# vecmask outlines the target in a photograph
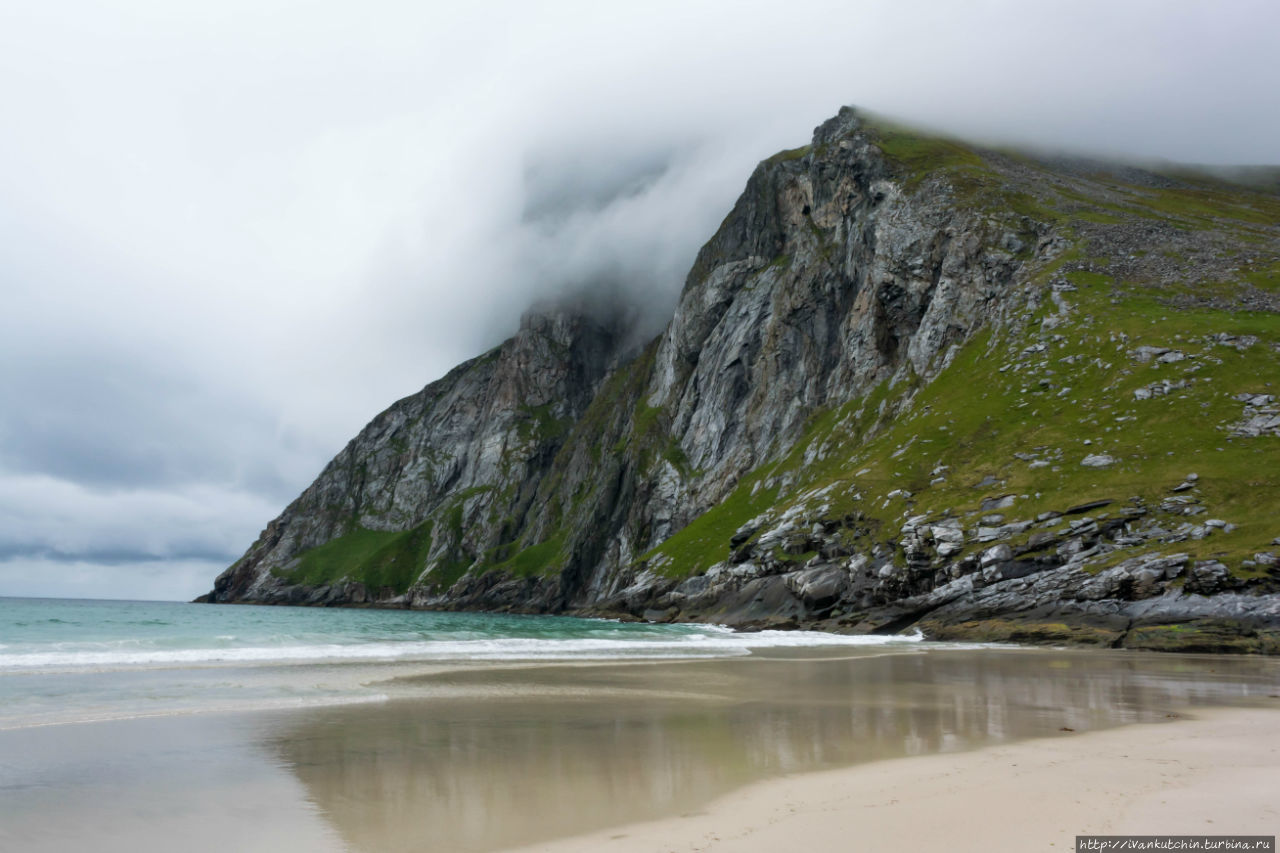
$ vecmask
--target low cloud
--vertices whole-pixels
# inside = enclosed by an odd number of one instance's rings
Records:
[[[274,501],[257,494],[201,484],[145,489],[99,489],[44,475],[0,475],[0,559],[33,558],[54,562],[95,562],[113,564],[184,560],[213,561],[228,564],[238,556],[279,507]]]
[[[6,133],[0,137],[0,472],[1,510],[23,521],[0,521],[0,593],[107,589],[147,598],[166,564],[214,569],[236,554],[373,414],[510,334],[529,304],[587,288],[615,290],[644,308],[643,332],[657,332],[671,309],[693,255],[727,212],[755,164],[777,150],[807,143],[810,129],[847,102],[983,139],[1211,163],[1276,163],[1280,116],[1268,107],[1280,82],[1271,44],[1280,10],[1270,2],[927,2],[727,2],[424,4],[231,0],[198,8],[153,0],[27,4],[5,17],[0,39],[8,73],[0,79]],[[46,567],[65,567],[43,588]]]
[[[0,588],[5,596],[174,601],[188,601],[212,587],[212,579],[226,566],[219,561],[194,559],[150,560],[131,562],[71,561],[18,557],[0,560]]]

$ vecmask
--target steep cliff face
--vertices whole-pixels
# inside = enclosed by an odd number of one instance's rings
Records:
[[[619,318],[590,314],[530,314],[525,317],[518,334],[494,350],[456,368],[447,376],[382,412],[327,466],[316,481],[265,530],[243,558],[217,579],[219,600],[294,600],[303,589],[322,589],[324,600],[362,602],[402,594],[430,566],[433,587],[446,586],[481,555],[523,525],[540,479],[547,473],[569,427],[582,416],[603,379],[624,353],[619,350],[628,333]],[[484,512],[502,521],[494,528],[480,528],[472,522]]]
[[[208,600],[594,612],[750,624],[816,624],[839,630],[894,630],[920,624],[936,635],[1069,640],[1150,647],[1273,649],[1280,612],[1268,517],[1256,504],[1273,483],[1280,423],[1265,383],[1280,376],[1276,304],[1280,208],[1274,195],[1081,163],[1048,163],[924,137],[844,111],[817,129],[812,144],[760,163],[739,201],[698,256],[669,327],[648,345],[632,348],[622,313],[563,307],[529,315],[516,337],[380,414],[218,580]],[[1200,420],[1195,430],[1175,423],[1174,403]],[[1196,524],[1209,507],[1238,516]]]

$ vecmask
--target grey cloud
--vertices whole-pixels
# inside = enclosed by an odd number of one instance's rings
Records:
[[[89,549],[82,552],[66,553],[48,547],[7,544],[0,548],[0,563],[20,561],[36,561],[48,564],[98,565],[111,567],[149,565],[160,567],[176,562],[193,561],[226,567],[240,555],[238,551],[213,551],[201,548],[185,549],[180,548],[170,555],[161,556],[129,548],[113,549]],[[203,586],[208,584],[208,578],[203,578],[201,584],[189,593],[183,593],[182,598],[190,598],[203,591]]]
[[[277,508],[273,500],[249,492],[200,484],[138,489],[126,488],[99,489],[44,475],[0,474],[0,562],[38,562],[51,565],[151,565],[153,569],[175,562],[229,563],[239,555]],[[205,590],[193,587],[183,594],[189,597]]]
[[[199,591],[207,591],[209,580],[225,567],[221,562],[190,559],[117,563],[53,561],[37,557],[0,560],[0,588],[5,596],[125,599],[180,601],[190,600]]]
[[[371,415],[509,334],[530,304],[588,292],[632,303],[641,336],[661,327],[698,247],[714,231],[760,158],[806,142],[809,129],[847,102],[964,135],[1047,147],[1216,163],[1280,162],[1280,113],[1270,108],[1280,76],[1272,45],[1280,8],[1265,0],[1014,3],[796,0],[784,8],[758,0],[653,0],[644,4],[537,2],[490,5],[229,0],[200,10],[157,0],[74,0],[64,4],[25,4],[0,30],[8,74],[0,76],[0,289],[0,478],[0,514],[23,504],[6,482],[49,496],[54,482],[73,490],[58,500],[36,500],[24,518],[34,533],[0,525],[0,551],[16,555],[0,575],[0,593],[36,589],[15,567],[60,566],[58,589],[100,589],[92,568],[142,594],[164,560],[211,567],[193,556],[238,553]],[[135,515],[105,514],[112,499]],[[189,511],[197,493],[210,514]]]
[[[598,212],[619,200],[640,195],[667,172],[677,155],[673,149],[641,147],[638,151],[628,152],[602,146],[592,149],[531,151],[527,156],[523,176],[523,219],[527,222],[554,224],[577,214]]]
[[[313,470],[322,452],[280,432],[275,416],[258,400],[234,393],[208,377],[181,373],[159,359],[67,348],[51,353],[40,349],[0,361],[0,398],[15,403],[0,410],[0,469],[19,474],[46,474],[92,486],[125,488],[171,486],[200,482],[232,484],[284,501],[297,493],[297,478]]]

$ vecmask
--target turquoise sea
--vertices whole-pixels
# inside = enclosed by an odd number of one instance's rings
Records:
[[[714,625],[658,625],[563,617],[383,610],[213,605],[165,602],[0,598],[0,728],[160,714],[382,701],[388,696],[384,677],[372,688],[371,670],[390,678],[393,664],[644,659],[742,657],[762,649],[828,646],[902,645],[919,641],[909,637],[853,637],[813,632],[781,631],[738,633]]]
[[[1280,692],[1280,664],[1275,659],[933,643],[914,637],[854,637],[802,632],[735,633],[713,625],[653,625],[554,617],[138,602],[0,599],[0,850],[221,853],[386,853],[390,851],[482,853],[691,812],[756,780],[871,761],[987,747],[1028,738],[1060,738],[1110,726],[1164,722],[1214,706],[1273,707]]]

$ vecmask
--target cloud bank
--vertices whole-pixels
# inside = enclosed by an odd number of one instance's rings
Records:
[[[529,303],[589,285],[638,293],[657,327],[700,244],[714,231],[760,158],[806,142],[810,128],[849,102],[968,136],[1216,164],[1279,162],[1280,116],[1271,106],[1280,76],[1272,47],[1280,12],[1272,2],[826,2],[468,3],[233,1],[197,6],[145,0],[65,0],[5,10],[0,42],[6,73],[0,76],[0,287],[0,593],[187,597],[201,592],[370,416],[509,334]]]

